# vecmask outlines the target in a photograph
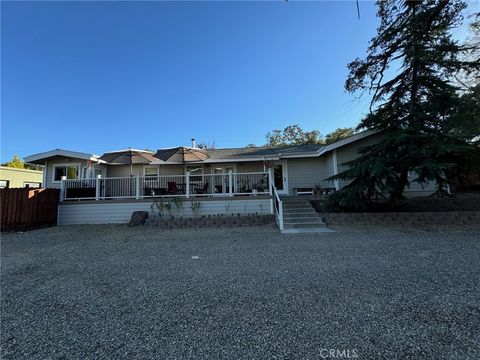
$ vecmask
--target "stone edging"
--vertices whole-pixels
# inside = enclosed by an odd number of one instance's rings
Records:
[[[225,228],[245,226],[254,226],[271,224],[275,224],[275,219],[273,215],[249,215],[245,216],[213,216],[191,217],[176,217],[172,218],[155,216],[146,219],[145,226],[157,226],[164,229],[183,228],[217,228],[221,227]]]
[[[480,211],[451,211],[447,212],[403,212],[381,213],[318,213],[328,225],[384,225],[388,226],[393,225],[409,225],[413,226],[430,225],[467,225],[480,224]]]

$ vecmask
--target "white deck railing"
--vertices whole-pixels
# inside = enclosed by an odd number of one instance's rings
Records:
[[[187,197],[253,195],[271,195],[270,181],[271,177],[268,172],[260,172],[238,173],[228,172],[230,173],[193,175],[189,173],[185,175],[150,176],[115,177],[105,178],[68,180],[64,178],[61,182],[61,200],[94,200],[117,199],[137,199],[153,197],[171,197],[176,196]]]
[[[275,214],[277,224],[280,230],[284,230],[284,226],[283,221],[284,223],[283,212],[283,203],[279,196],[279,195],[273,181],[270,184],[271,188],[272,202],[272,209],[274,216]]]

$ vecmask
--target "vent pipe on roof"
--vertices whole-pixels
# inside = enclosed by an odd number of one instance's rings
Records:
[[[195,138],[192,138],[191,140],[192,148],[196,148],[196,143]]]

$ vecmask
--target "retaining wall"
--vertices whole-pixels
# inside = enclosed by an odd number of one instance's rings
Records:
[[[463,225],[480,224],[480,211],[450,211],[448,212],[403,212],[381,213],[320,213],[327,225],[381,225],[385,226],[400,225],[411,226],[434,225]]]

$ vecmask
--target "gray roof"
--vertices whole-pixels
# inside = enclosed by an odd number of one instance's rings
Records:
[[[290,155],[316,152],[325,147],[325,145],[313,144],[307,145],[300,145],[268,147],[235,148],[229,148],[206,150],[206,152],[211,159],[221,159],[251,157],[263,157],[283,155],[290,154]]]

